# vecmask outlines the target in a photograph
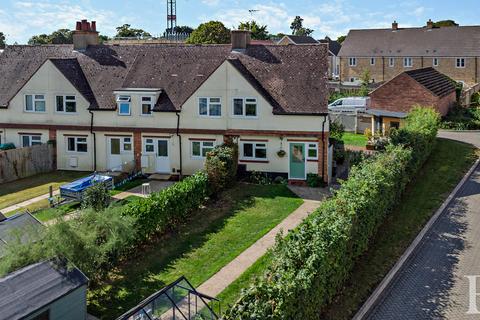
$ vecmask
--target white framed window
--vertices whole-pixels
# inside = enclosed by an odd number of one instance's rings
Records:
[[[433,58],[432,65],[435,67],[439,66],[439,59],[437,58]]]
[[[241,145],[241,153],[242,159],[247,160],[266,160],[267,158],[267,146],[266,142],[243,142]]]
[[[154,105],[153,104],[153,97],[151,96],[142,96],[141,99],[141,115],[152,115]]]
[[[353,67],[357,65],[357,59],[354,57],[350,57],[349,60],[349,66]]]
[[[413,58],[409,57],[405,57],[404,60],[404,66],[405,68],[409,67],[408,68],[413,66]]]
[[[119,115],[126,116],[130,116],[131,114],[131,97],[126,95],[120,95],[117,97],[118,113]]]
[[[456,58],[456,68],[465,68],[466,64],[466,59],[464,58]]]
[[[132,138],[130,137],[125,137],[121,139],[121,152],[124,153],[129,153],[133,152]]]
[[[395,65],[395,58],[391,57],[389,59],[389,67],[394,67]]]
[[[75,113],[77,112],[76,105],[76,97],[73,95],[66,95],[64,96],[56,96],[56,112],[63,113]]]
[[[84,153],[88,152],[87,142],[87,138],[85,137],[67,137],[67,151],[69,152],[73,152]]]
[[[154,139],[148,138],[146,140],[145,138],[144,149],[145,153],[155,153],[155,144]]]
[[[39,135],[22,134],[21,136],[20,134],[21,142],[21,146],[24,147],[30,147],[36,145],[41,145],[41,136]]]
[[[43,94],[33,94],[31,95],[25,95],[25,112],[46,112],[46,108],[45,95]]]
[[[318,160],[318,143],[308,143],[307,146],[307,160]]]
[[[217,97],[201,97],[198,102],[199,110],[199,115],[201,116],[212,117],[221,117],[221,98]]]
[[[370,57],[370,65],[372,65],[372,66],[376,64],[376,58],[372,57],[371,59]]]
[[[254,118],[258,116],[257,98],[234,98],[233,101],[233,116],[238,117],[249,117]]]
[[[215,146],[215,142],[213,141],[191,141],[191,154],[192,158],[205,158],[208,152],[210,152]]]

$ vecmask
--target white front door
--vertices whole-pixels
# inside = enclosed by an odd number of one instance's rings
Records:
[[[170,173],[171,167],[170,169],[169,148],[169,144],[167,139],[156,139],[155,147],[156,147],[155,153],[156,159],[156,172],[161,173]]]
[[[108,139],[107,162],[108,170],[111,171],[121,171],[122,169],[121,145],[121,138],[113,137],[109,137]]]

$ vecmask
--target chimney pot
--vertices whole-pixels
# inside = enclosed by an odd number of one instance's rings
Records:
[[[91,21],[91,31],[96,31],[96,21]]]
[[[81,21],[77,21],[76,24],[76,31],[80,31],[82,26]]]
[[[398,30],[398,25],[397,21],[394,21],[392,24],[392,30]]]
[[[76,22],[76,29],[73,33],[73,40],[74,50],[85,50],[90,45],[99,45],[99,40],[98,33],[96,30],[96,21],[88,22],[86,19]]]
[[[250,45],[251,41],[251,32],[247,30],[232,30],[231,33],[231,38],[232,50],[245,50]]]

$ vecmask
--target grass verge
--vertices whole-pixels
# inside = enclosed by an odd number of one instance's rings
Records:
[[[96,287],[89,290],[88,296],[89,312],[106,319],[115,318],[140,302],[140,301],[183,275],[189,279],[194,286],[198,286],[212,276],[279,223],[302,204],[302,200],[298,198],[284,185],[251,185],[240,184],[224,192],[218,200],[194,213],[188,223],[182,226],[176,231],[153,240],[149,246],[138,250],[137,254],[109,274],[108,279]]]
[[[367,140],[367,138],[362,134],[358,134],[347,132],[346,131],[343,135],[342,139],[345,145],[355,146],[362,147],[366,146]]]
[[[458,142],[443,139],[439,139],[429,159],[419,173],[415,181],[410,184],[399,205],[388,217],[380,228],[367,253],[357,262],[350,279],[346,284],[343,291],[337,297],[323,315],[321,319],[350,319],[365,301],[403,253],[433,214],[440,206],[471,166],[478,156],[478,151],[472,146]]]

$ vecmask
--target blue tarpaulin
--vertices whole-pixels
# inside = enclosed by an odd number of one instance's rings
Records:
[[[113,189],[113,177],[95,174],[93,175],[79,179],[68,184],[64,185],[60,187],[60,196],[64,198],[71,198],[81,200],[83,191],[84,191],[95,184],[100,183],[104,183],[108,189]]]

